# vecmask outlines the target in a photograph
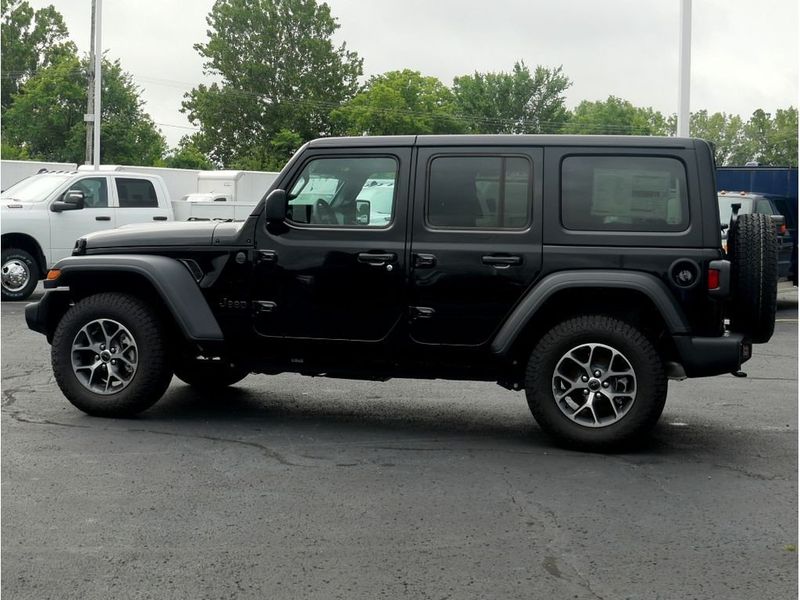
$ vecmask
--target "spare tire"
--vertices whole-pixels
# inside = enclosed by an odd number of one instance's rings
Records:
[[[746,335],[755,343],[767,343],[772,336],[774,329],[777,298],[777,240],[775,226],[769,216],[764,214],[742,214],[736,219],[731,236],[733,243],[729,251],[732,264],[732,302],[730,318],[732,330]]]

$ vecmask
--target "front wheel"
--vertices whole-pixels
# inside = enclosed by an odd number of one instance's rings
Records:
[[[3,249],[0,261],[2,265],[2,300],[25,300],[32,294],[36,287],[39,277],[39,268],[33,256],[27,251],[16,248]]]
[[[542,428],[557,439],[570,445],[597,450],[608,450],[641,437],[656,423],[662,412],[666,398],[667,382],[662,361],[649,339],[634,326],[612,317],[597,315],[574,317],[554,327],[537,344],[530,358],[526,373],[526,395],[532,414]]]
[[[90,415],[109,417],[129,417],[145,410],[157,402],[166,390],[172,377],[172,370],[168,358],[166,341],[163,336],[163,326],[158,317],[143,301],[131,295],[119,293],[101,293],[82,299],[66,312],[55,330],[51,351],[52,365],[56,381],[64,394],[73,405]]]

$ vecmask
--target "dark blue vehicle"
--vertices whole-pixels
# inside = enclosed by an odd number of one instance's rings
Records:
[[[791,237],[793,246],[790,273],[790,277],[794,284],[798,285],[798,169],[790,167],[772,167],[747,166],[743,167],[721,167],[716,169],[718,191],[753,192],[766,197],[786,219],[786,227]]]

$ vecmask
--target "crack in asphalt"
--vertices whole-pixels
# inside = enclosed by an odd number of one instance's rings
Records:
[[[514,488],[507,476],[507,472],[504,468],[500,476],[508,489],[508,495],[513,505],[517,507],[521,517],[538,523],[550,539],[545,542],[545,547],[551,551],[556,556],[550,555],[546,556],[541,566],[552,576],[583,589],[599,600],[605,599],[593,589],[590,581],[571,560],[566,550],[562,548],[563,544],[557,542],[558,534],[562,529],[555,513],[543,504],[531,498],[527,499],[538,511],[534,514],[519,502],[518,502],[514,492]],[[558,559],[574,573],[574,577],[566,576],[558,566]],[[543,513],[553,525],[548,524],[540,515]]]
[[[123,431],[139,433],[148,433],[158,435],[195,439],[201,439],[216,442],[235,444],[258,449],[264,453],[267,457],[272,459],[285,466],[298,467],[306,467],[311,468],[321,466],[293,462],[287,458],[281,453],[263,444],[241,440],[196,434],[186,434],[175,432],[169,432],[140,428],[127,428]],[[107,430],[114,430],[114,428],[110,428]]]

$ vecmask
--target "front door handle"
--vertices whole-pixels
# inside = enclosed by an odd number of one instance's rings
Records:
[[[376,266],[383,266],[388,263],[396,261],[397,255],[393,253],[376,253],[364,252],[358,254],[358,262]]]
[[[508,256],[488,255],[482,257],[482,263],[484,264],[502,268],[506,268],[510,266],[522,265],[522,256]]]
[[[96,221],[111,221],[111,217],[109,216],[97,216],[95,217]]]
[[[167,217],[165,216],[154,216],[153,219],[155,221],[167,221]]]

